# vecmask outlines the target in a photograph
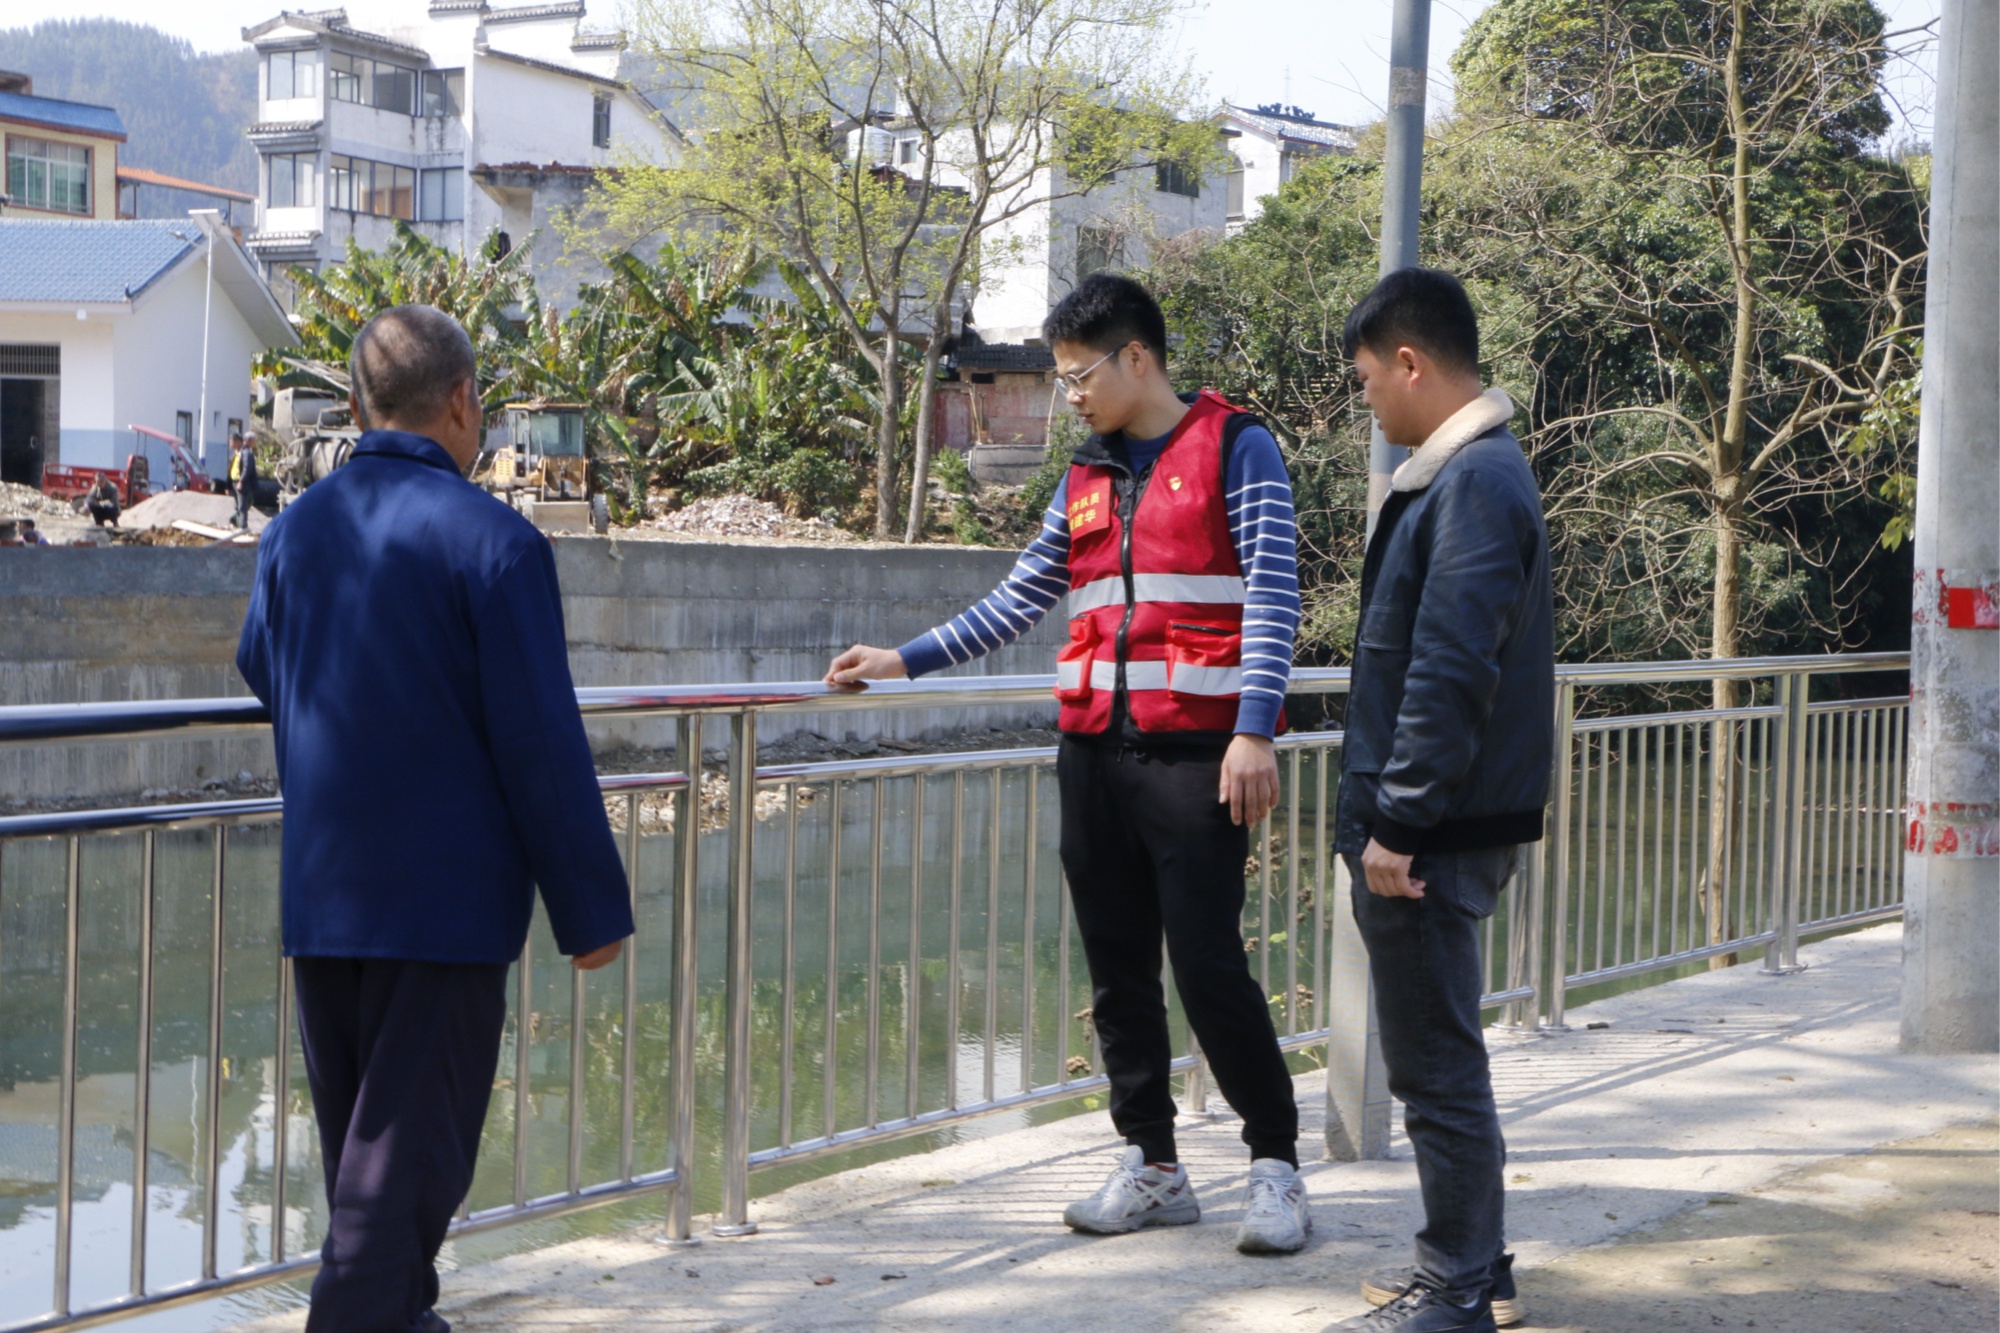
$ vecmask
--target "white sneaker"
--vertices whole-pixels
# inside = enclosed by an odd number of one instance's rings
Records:
[[[1178,1163],[1168,1169],[1145,1163],[1143,1149],[1136,1145],[1127,1145],[1119,1164],[1096,1194],[1068,1205],[1064,1212],[1064,1223],[1077,1231],[1104,1235],[1129,1233],[1142,1227],[1191,1224],[1199,1221],[1200,1211],[1186,1168]]]
[[[1237,1249],[1245,1254],[1290,1253],[1302,1249],[1312,1228],[1303,1179],[1294,1167],[1282,1160],[1263,1158],[1252,1163],[1246,1195],[1246,1212],[1237,1237]]]

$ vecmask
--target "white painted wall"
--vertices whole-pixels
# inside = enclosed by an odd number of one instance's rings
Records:
[[[0,342],[54,344],[60,347],[61,371],[58,404],[60,428],[58,440],[44,442],[44,463],[86,463],[113,447],[115,432],[111,369],[113,334],[111,318],[98,316],[79,322],[71,310],[46,313],[0,312]]]
[[[1128,272],[1148,265],[1155,241],[1197,230],[1221,231],[1226,222],[1226,180],[1219,172],[1206,179],[1195,199],[1159,191],[1151,167],[1121,173],[1114,181],[1086,194],[1047,198],[1068,186],[1042,178],[1035,187],[1045,200],[994,231],[983,251],[979,289],[974,302],[975,325],[990,341],[1017,341],[1039,336],[1039,327],[1049,310],[1075,286],[1079,230],[1097,227],[1118,234],[1123,243],[1115,269]]]
[[[122,432],[135,423],[172,434],[177,411],[198,412],[202,396],[203,316],[206,281],[206,259],[198,255],[142,293],[131,313],[108,321],[114,332],[114,382],[112,400],[116,428]],[[250,419],[250,362],[262,346],[219,282],[215,285],[209,341],[207,467],[212,476],[227,476],[227,419]],[[202,429],[198,420],[196,440],[200,444]]]

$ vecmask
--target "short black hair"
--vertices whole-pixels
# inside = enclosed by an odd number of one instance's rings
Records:
[[[460,382],[476,378],[476,363],[470,339],[458,321],[432,306],[411,304],[386,308],[370,319],[353,340],[349,357],[352,387],[364,429],[392,420],[413,424],[429,421],[441,413]]]
[[[1364,346],[1378,355],[1391,354],[1397,346],[1409,346],[1422,350],[1447,369],[1478,375],[1479,339],[1476,315],[1461,281],[1449,272],[1419,267],[1405,267],[1385,275],[1351,311],[1343,328],[1343,351],[1350,360]]]
[[[1124,275],[1100,272],[1085,278],[1049,312],[1043,326],[1044,339],[1051,348],[1058,342],[1079,343],[1104,353],[1117,351],[1133,341],[1139,341],[1153,351],[1163,368],[1166,363],[1166,320],[1156,300],[1142,284]]]

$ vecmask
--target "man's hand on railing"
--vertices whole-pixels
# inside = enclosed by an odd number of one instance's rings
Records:
[[[1272,743],[1268,738],[1242,732],[1232,738],[1221,765],[1218,802],[1228,804],[1233,824],[1253,827],[1275,807],[1279,792],[1279,776]]]
[[[833,658],[823,683],[839,691],[851,693],[865,689],[868,680],[901,679],[907,677],[907,668],[898,651],[858,644]]]
[[[576,955],[571,958],[573,967],[580,971],[594,971],[606,966],[618,959],[622,951],[623,940],[618,940],[584,954]]]

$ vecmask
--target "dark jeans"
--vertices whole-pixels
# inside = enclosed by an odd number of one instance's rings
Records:
[[[320,1135],[330,1215],[320,1271],[313,1283],[307,1333],[401,1333],[436,1303],[439,1289],[434,1262],[454,1212],[468,1193],[493,1080],[505,1014],[508,965],[301,957],[294,960],[301,1038]]]
[[[235,526],[247,531],[249,526],[248,520],[251,507],[251,496],[250,483],[246,481],[238,486],[235,498],[235,510],[233,520]]]
[[[1154,1162],[1178,1161],[1170,1081],[1171,1049],[1162,974],[1162,937],[1178,992],[1222,1095],[1244,1121],[1242,1135],[1253,1155],[1295,1162],[1298,1118],[1292,1083],[1261,987],[1252,976],[1240,932],[1249,830],[1231,824],[1227,806],[1216,801],[1222,752],[1216,747],[1135,749],[1063,738],[1057,762],[1062,811],[1061,854],[1093,987],[1093,1018],[1110,1084],[1110,1111],[1116,1130]]]
[[[1389,1090],[1405,1107],[1405,1126],[1414,1150],[1426,1220],[1415,1241],[1418,1272],[1442,1290],[1469,1298],[1490,1286],[1490,1268],[1504,1248],[1503,1143],[1480,1020],[1482,986],[1480,927],[1516,868],[1519,848],[1505,847],[1469,852],[1416,855],[1409,874],[1425,884],[1423,899],[1381,897],[1369,892],[1358,858],[1348,857],[1355,916],[1367,948]]]

